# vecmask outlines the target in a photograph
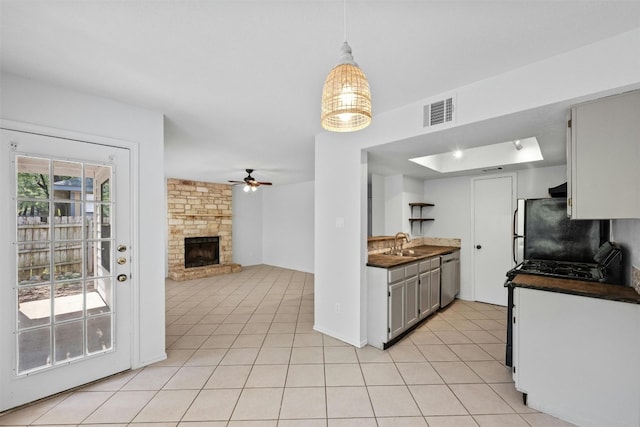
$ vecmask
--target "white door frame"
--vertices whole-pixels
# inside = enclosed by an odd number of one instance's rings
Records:
[[[132,370],[140,366],[140,329],[139,314],[140,310],[139,257],[137,249],[139,245],[139,193],[139,143],[70,131],[26,123],[0,119],[0,128],[14,131],[23,132],[58,138],[128,149],[130,154],[129,165],[130,187],[130,197],[129,204],[131,212],[131,221],[130,228],[131,232],[130,265],[130,278],[127,284],[130,288],[131,307],[130,360]],[[0,217],[6,222],[14,214],[11,203],[0,203]],[[11,360],[5,360],[6,352],[0,352],[0,383],[9,380],[2,377],[5,365],[11,364]],[[11,200],[11,195],[8,183],[3,183],[0,187],[0,200]],[[0,259],[5,260],[13,259],[13,254],[9,253],[8,245],[0,245]],[[2,314],[1,321],[11,321],[9,318],[13,313]],[[4,406],[0,401],[0,408]]]
[[[517,175],[516,171],[511,173],[503,173],[471,177],[471,191],[470,210],[471,214],[470,218],[471,224],[470,223],[471,237],[471,257],[472,261],[471,266],[472,300],[476,302],[476,279],[475,274],[476,268],[476,255],[475,244],[476,240],[475,219],[475,182],[479,180],[500,178],[507,177],[512,177],[512,187],[511,191],[512,201],[512,209],[517,205]]]

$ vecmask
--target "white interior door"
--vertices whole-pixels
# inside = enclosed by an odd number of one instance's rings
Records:
[[[129,149],[14,131],[2,130],[1,144],[2,196],[0,203],[4,219],[0,225],[2,265],[0,296],[0,411],[20,405],[130,368],[131,364],[130,208]]]
[[[474,284],[475,300],[483,302],[507,306],[507,292],[503,285],[505,281],[505,274],[512,266],[512,225],[514,176],[499,176],[498,177],[478,178],[473,180],[474,238],[473,244],[474,262]]]

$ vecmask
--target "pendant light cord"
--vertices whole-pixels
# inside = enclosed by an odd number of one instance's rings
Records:
[[[344,35],[344,40],[346,43],[347,39],[347,34],[346,15],[346,0],[343,0],[343,17]]]

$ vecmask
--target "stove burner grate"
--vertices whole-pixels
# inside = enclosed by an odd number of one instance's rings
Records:
[[[590,264],[582,262],[574,262],[547,260],[526,260],[506,274],[511,278],[519,273],[526,274],[543,275],[547,276],[592,281],[603,281],[605,277],[603,268],[597,264]]]

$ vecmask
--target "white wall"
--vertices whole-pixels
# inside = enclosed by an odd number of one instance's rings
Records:
[[[361,171],[367,167],[363,163],[361,151],[367,148],[434,131],[422,127],[420,112],[425,99],[413,104],[375,116],[371,126],[361,131],[349,134],[323,132],[316,136],[315,180],[316,186],[315,219],[315,328],[350,343],[357,344],[365,341],[363,319],[360,315],[363,310],[362,295],[366,293],[366,178],[361,183]],[[560,102],[614,91],[640,85],[640,56],[628,53],[640,51],[640,29],[638,29],[457,89],[457,126],[463,125]],[[337,217],[344,218],[344,227],[336,228]],[[341,300],[342,313],[335,313],[335,304]],[[365,205],[358,202],[364,193]]]
[[[1,74],[0,79],[2,98],[1,119],[33,124],[55,129],[128,141],[137,144],[139,148],[139,161],[136,178],[139,184],[139,193],[132,196],[138,208],[139,218],[134,218],[133,226],[137,233],[137,247],[133,248],[133,256],[138,258],[137,285],[138,315],[133,322],[133,367],[139,367],[165,358],[165,300],[164,277],[166,221],[165,183],[163,173],[164,151],[163,114],[146,110],[107,99],[70,91],[60,87],[25,79],[9,74]]]
[[[372,223],[372,235],[375,236],[385,235],[385,177],[377,174],[371,174],[371,189],[372,207],[371,205],[372,213],[371,217]]]
[[[472,280],[471,261],[472,250],[471,231],[471,177],[459,177],[449,179],[429,180],[424,182],[424,200],[435,205],[430,211],[435,220],[423,223],[423,235],[428,237],[455,238],[461,239],[460,263],[461,267],[461,285],[459,297],[468,300],[472,299],[473,294],[471,287]]]
[[[421,233],[420,224],[417,222],[412,226],[408,219],[414,216],[419,216],[420,208],[414,208],[415,213],[412,215],[409,203],[424,202],[424,181],[411,177],[403,176],[403,189],[401,206],[402,210],[402,216],[401,221],[396,229],[396,233],[400,231],[408,233],[412,236],[420,236],[424,231],[424,226]],[[423,214],[427,216],[428,212],[424,209],[430,209],[428,208],[423,209]]]
[[[366,309],[362,302],[366,295],[361,279],[365,276],[367,204],[366,200],[367,180],[362,178],[362,168],[366,169],[366,162],[354,138],[358,135],[341,133],[325,140],[321,135],[316,137],[315,152],[315,248],[314,329],[357,346],[361,346],[367,336],[362,333],[362,318],[366,313]],[[341,309],[335,310],[338,303]]]
[[[411,215],[409,203],[414,202],[421,202],[423,197],[423,181],[411,177],[400,175],[384,176],[384,203],[385,213],[384,217],[385,221],[384,233],[376,234],[393,236],[399,232],[404,232],[416,235],[411,229],[408,219]]]
[[[233,257],[235,262],[245,266],[264,264],[313,273],[314,267],[314,181],[269,187],[262,186],[254,193],[244,193],[241,186],[234,187],[233,200]]]
[[[233,256],[234,262],[243,266],[247,266],[263,264],[263,187],[254,192],[244,193],[243,186],[239,185],[233,187],[232,211],[232,234]]]
[[[401,230],[403,214],[404,212],[402,208],[403,194],[403,175],[393,175],[384,177],[384,198],[385,212],[384,216],[385,220],[384,235],[394,235]]]
[[[523,199],[544,198],[549,197],[548,189],[567,182],[566,169],[566,165],[560,166],[524,169],[517,172],[518,188],[517,197]]]
[[[293,184],[276,186],[268,188],[262,187],[257,191],[263,191],[263,260],[264,264],[306,272],[313,273],[314,269],[314,181]]]

